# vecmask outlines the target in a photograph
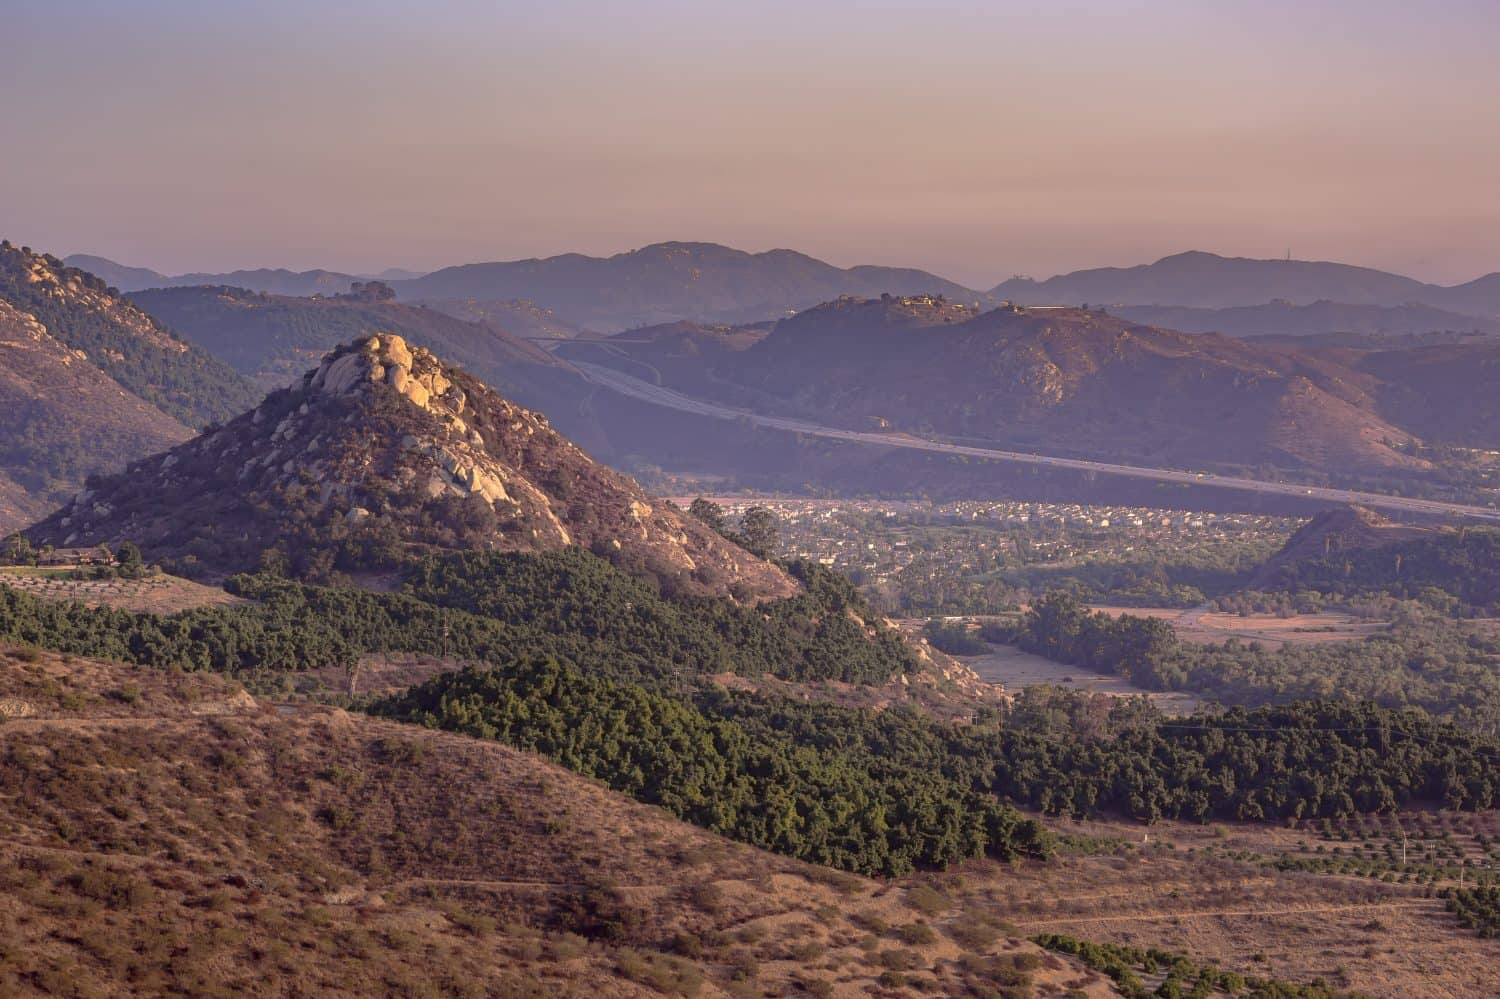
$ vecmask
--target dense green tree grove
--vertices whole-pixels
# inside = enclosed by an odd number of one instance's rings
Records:
[[[1295,592],[1312,591],[1343,599],[1380,593],[1403,599],[1422,600],[1438,606],[1467,613],[1500,614],[1500,528],[1468,527],[1381,547],[1338,551],[1278,567],[1271,579],[1262,584],[1262,589]]]
[[[1500,798],[1500,742],[1438,721],[1418,710],[1392,711],[1367,703],[1308,702],[1176,719],[1142,717],[1137,709],[1116,704],[1098,736],[1081,735],[1089,726],[1090,696],[1075,693],[1038,691],[1055,702],[1041,710],[1022,699],[1019,718],[999,728],[993,745],[997,756],[992,787],[999,794],[1053,813],[1083,816],[1102,811],[1141,819],[1234,820],[1337,818],[1364,812],[1391,812],[1420,804],[1472,810],[1493,807]]]
[[[552,657],[616,676],[650,679],[685,673],[775,674],[790,680],[829,679],[878,684],[920,666],[894,630],[861,619],[870,614],[847,581],[819,567],[795,564],[790,568],[805,584],[799,595],[752,608],[722,598],[682,597],[672,600],[583,550],[568,549],[544,554],[463,553],[433,557],[415,568],[404,592],[379,594],[348,588],[310,586],[266,575],[232,577],[228,588],[255,603],[195,610],[165,617],[47,602],[0,586],[0,637],[78,654],[158,666],[221,670],[249,677],[331,666],[350,667],[365,652],[414,652],[476,661],[507,653]]]
[[[1037,602],[1010,637],[1020,647],[1055,660],[1118,674],[1147,690],[1189,690],[1228,705],[1251,706],[1311,699],[1369,700],[1387,708],[1419,707],[1486,733],[1500,732],[1500,635],[1484,633],[1442,614],[1409,602],[1385,609],[1393,623],[1389,630],[1358,641],[1298,644],[1274,648],[1231,640],[1216,645],[1178,642],[1170,625],[1159,620],[1128,615],[1115,618],[1088,609],[1069,596],[1053,592]]]
[[[1193,998],[1226,994],[1254,999],[1337,999],[1351,995],[1319,981],[1303,984],[1224,971],[1211,964],[1201,965],[1184,955],[1153,948],[1085,941],[1061,934],[1043,934],[1033,938],[1033,942],[1046,949],[1076,957],[1086,965],[1108,975],[1127,999],[1147,999],[1152,996]],[[1161,984],[1152,991],[1142,980],[1143,975],[1163,975]]]
[[[492,739],[547,755],[573,770],[603,780],[611,787],[724,835],[799,858],[862,873],[896,875],[921,867],[938,867],[984,853],[1001,858],[1046,852],[1047,836],[1039,826],[962,781],[900,766],[880,757],[859,741],[820,744],[761,722],[753,724],[641,686],[590,676],[551,661],[513,661],[442,676],[373,707],[377,713]]]
[[[657,663],[698,672],[771,673],[790,680],[838,680],[876,684],[918,669],[917,661],[898,633],[882,624],[844,577],[813,563],[798,560],[787,567],[804,586],[796,596],[752,607],[714,597],[682,595],[665,600],[652,585],[627,575],[580,548],[539,555],[471,552],[434,556],[421,563],[409,577],[404,592],[429,603],[468,611],[516,627],[529,627],[556,634],[576,635],[648,654]]]
[[[1161,666],[1170,661],[1179,649],[1175,631],[1168,623],[1155,618],[1122,615],[1117,618],[1102,612],[1092,612],[1070,595],[1052,591],[1036,601],[1024,616],[1016,637],[1018,645],[1026,650],[1053,660],[1116,673],[1144,686],[1155,686],[1150,680]]]
[[[1477,935],[1486,939],[1500,938],[1500,888],[1494,887],[1450,889],[1445,907],[1455,915],[1461,927],[1474,930]]]

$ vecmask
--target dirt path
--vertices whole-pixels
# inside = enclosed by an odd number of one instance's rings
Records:
[[[1024,920],[1015,922],[1018,927],[1037,927],[1044,928],[1058,925],[1103,922],[1155,921],[1200,918],[1236,918],[1290,916],[1375,909],[1408,908],[1427,908],[1441,912],[1442,904],[1439,900],[1391,901],[1283,908],[1279,909],[1195,910],[1087,916]]]

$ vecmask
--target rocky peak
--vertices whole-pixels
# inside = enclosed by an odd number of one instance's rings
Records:
[[[550,427],[544,417],[502,398],[473,377],[393,334],[379,333],[338,348],[293,386],[270,394],[256,409],[163,455],[137,462],[120,475],[98,483],[29,532],[39,542],[70,545],[135,540],[152,556],[213,575],[250,569],[272,548],[304,576],[392,567],[405,558],[435,549],[546,550],[580,544],[621,563],[630,570],[700,592],[733,592],[748,599],[789,594],[796,587],[780,569],[755,558],[669,505],[651,498],[632,480],[599,465]]]

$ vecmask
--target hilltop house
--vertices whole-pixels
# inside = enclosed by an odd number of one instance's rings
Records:
[[[43,552],[38,557],[38,565],[46,567],[112,565],[115,560],[109,549],[103,546],[89,548],[58,548]]]

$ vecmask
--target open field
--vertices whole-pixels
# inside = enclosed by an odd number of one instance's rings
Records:
[[[226,605],[245,602],[220,589],[175,576],[160,574],[140,579],[74,579],[78,569],[38,569],[26,567],[8,567],[0,570],[0,583],[42,598],[77,601],[92,605],[132,611],[168,614],[203,606]]]
[[[969,907],[986,905],[1022,934],[1060,933],[1086,940],[1174,950],[1243,973],[1306,982],[1316,979],[1376,996],[1444,997],[1500,995],[1500,940],[1483,940],[1459,926],[1427,884],[1391,883],[1367,876],[1277,870],[1274,861],[1287,855],[1316,855],[1318,832],[1256,825],[1202,826],[1164,822],[1151,826],[1109,822],[1070,823],[1052,820],[1055,828],[1084,837],[1088,846],[1045,864],[1033,862],[1005,867],[984,861],[928,878],[934,886]],[[1479,851],[1473,831],[1500,830],[1500,816],[1439,813],[1424,817],[1439,836],[1445,826],[1471,860]],[[1371,851],[1384,855],[1385,836],[1373,834],[1378,820],[1370,818]]]
[[[1245,642],[1256,641],[1274,649],[1289,644],[1313,644],[1363,639],[1386,629],[1386,623],[1334,612],[1293,615],[1285,618],[1270,614],[1244,616],[1196,608],[1189,609],[1141,607],[1125,607],[1101,605],[1090,608],[1113,616],[1128,615],[1157,618],[1172,624],[1180,639],[1201,644],[1220,643],[1232,638]]]
[[[1190,693],[1149,691],[1134,686],[1119,676],[1094,672],[1087,667],[1062,664],[1009,646],[992,644],[987,655],[957,657],[984,680],[1014,690],[1030,686],[1046,684],[1115,696],[1145,696],[1164,713],[1172,715],[1190,715],[1204,702]]]

